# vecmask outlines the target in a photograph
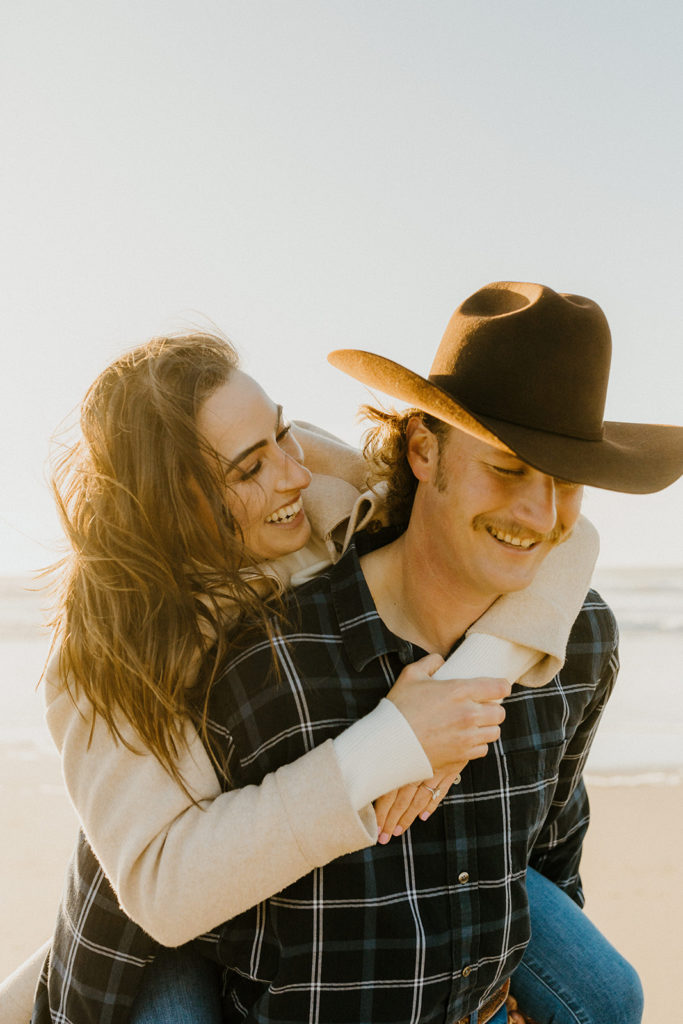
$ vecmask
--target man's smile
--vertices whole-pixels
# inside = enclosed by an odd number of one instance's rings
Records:
[[[528,537],[517,536],[505,531],[499,529],[491,525],[487,525],[485,529],[494,539],[506,545],[520,549],[527,550],[534,548],[546,538]]]

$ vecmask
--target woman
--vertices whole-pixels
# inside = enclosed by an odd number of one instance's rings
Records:
[[[375,722],[351,727],[335,751],[316,751],[315,777],[336,781],[315,793],[322,818],[321,840],[307,857],[284,855],[237,898],[223,893],[226,863],[253,866],[264,845],[262,836],[243,833],[235,844],[235,823],[254,806],[254,793],[222,793],[197,737],[203,730],[204,698],[232,635],[267,617],[281,587],[336,555],[334,534],[344,522],[357,491],[346,494],[346,509],[329,516],[329,481],[324,481],[319,511],[320,525],[313,538],[300,500],[310,476],[300,463],[300,451],[276,409],[254,382],[239,372],[233,351],[221,340],[202,335],[152,342],[114,364],[96,382],[83,405],[84,442],[67,456],[59,478],[60,507],[75,554],[67,574],[58,627],[63,635],[59,678],[54,660],[47,679],[48,718],[64,757],[67,782],[95,849],[132,916],[169,944],[183,941],[254,904],[320,863],[374,841],[372,813],[357,814],[373,797],[406,781],[433,775],[430,765],[441,768],[431,784],[433,790],[479,750],[447,751],[429,738],[433,720],[446,722],[446,687],[434,683],[427,702],[406,671],[391,697],[414,727],[415,735],[386,700]],[[405,816],[387,817],[389,833],[434,806],[430,790],[410,785],[395,804],[411,804]],[[277,821],[288,801],[261,795],[255,822]],[[346,833],[322,809],[331,792],[343,793]],[[414,751],[380,780],[388,749],[410,750]],[[360,483],[358,463],[342,448],[353,467],[342,484]],[[313,764],[301,767],[292,791],[311,777]],[[371,770],[353,773],[360,763],[353,730]],[[96,762],[95,784],[87,744],[106,754]],[[130,820],[145,824],[136,838],[130,835]],[[391,739],[383,744],[373,741],[373,730]],[[350,802],[354,784],[366,788]],[[334,450],[335,471],[339,472],[339,450]],[[342,753],[341,784],[336,757]]]

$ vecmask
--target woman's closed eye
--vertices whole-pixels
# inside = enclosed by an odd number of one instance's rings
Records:
[[[241,471],[239,478],[239,482],[244,482],[257,476],[263,467],[263,461],[260,459],[247,469]]]
[[[264,463],[263,459],[259,459],[253,464],[240,472],[239,480],[242,482],[252,479],[258,475],[263,467]],[[286,441],[290,435],[291,431],[291,424],[287,423],[279,431],[276,436],[276,442],[278,446],[282,446],[282,443]]]

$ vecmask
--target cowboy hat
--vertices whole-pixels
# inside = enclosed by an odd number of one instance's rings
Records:
[[[327,359],[336,367],[369,386],[408,403],[491,444],[508,449],[530,465],[549,475],[610,490],[638,493],[653,493],[673,483],[683,472],[683,427],[603,421],[603,416],[611,356],[611,336],[605,315],[593,300],[532,283],[494,282],[478,290],[461,304],[450,319],[427,379],[385,357],[358,350],[342,349],[332,352]]]

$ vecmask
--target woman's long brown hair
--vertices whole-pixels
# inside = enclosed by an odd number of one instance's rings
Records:
[[[60,675],[74,698],[83,693],[120,742],[122,718],[131,724],[142,742],[183,787],[176,761],[182,738],[183,719],[189,715],[204,735],[208,690],[230,642],[229,634],[240,620],[268,628],[269,600],[277,596],[277,585],[263,577],[256,586],[239,575],[246,556],[239,531],[225,507],[225,467],[197,433],[196,419],[199,406],[216,388],[228,381],[238,364],[236,352],[226,340],[206,332],[157,338],[114,361],[95,381],[81,405],[81,438],[58,457],[53,472],[53,490],[71,552],[55,566],[58,578],[55,642],[61,644]]]

